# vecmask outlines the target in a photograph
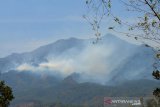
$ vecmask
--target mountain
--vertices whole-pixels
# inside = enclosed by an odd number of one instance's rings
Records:
[[[36,65],[42,62],[46,62],[47,61],[46,57],[50,55],[56,55],[54,56],[62,54],[73,48],[79,49],[79,50],[85,46],[83,44],[84,40],[82,40],[74,38],[70,38],[66,40],[59,40],[51,44],[44,46],[42,46],[35,50],[31,52],[25,53],[20,54],[14,53],[4,58],[0,58],[0,71],[3,72],[8,72],[9,70],[13,70],[19,65],[25,63],[29,63],[35,65]]]
[[[119,83],[125,81],[129,79],[152,79],[151,75],[154,61],[154,53],[152,49],[147,47],[144,45],[138,45],[132,44],[117,37],[113,35],[109,34],[105,36],[96,44],[91,44],[95,39],[90,39],[86,40],[73,38],[59,40],[51,44],[39,47],[39,48],[31,52],[18,54],[16,53],[10,55],[4,58],[0,58],[0,70],[3,74],[3,72],[9,72],[13,70],[23,71],[28,70],[26,71],[51,72],[55,75],[63,78],[68,76],[72,74],[72,73],[76,73],[80,75],[79,80],[81,82],[96,82],[104,84],[109,83],[107,84]]]
[[[48,45],[42,46],[30,52],[18,54],[19,53],[15,53],[3,58],[0,58],[0,68],[1,74],[0,79],[5,80],[7,84],[13,88],[13,91],[16,98],[13,103],[14,106],[18,104],[50,104],[60,102],[64,104],[70,104],[79,105],[88,103],[92,107],[103,104],[103,98],[107,96],[152,96],[152,92],[156,86],[160,86],[158,82],[153,80],[151,74],[153,70],[152,66],[154,62],[154,53],[152,49],[143,45],[138,45],[132,44],[117,37],[108,33],[107,35],[101,38],[103,39],[94,44],[91,43],[96,39],[80,39],[72,38],[59,40],[55,42]]]

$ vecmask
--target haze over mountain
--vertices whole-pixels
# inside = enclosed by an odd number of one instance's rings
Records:
[[[154,61],[153,52],[150,48],[146,47],[143,45],[135,45],[120,39],[113,35],[109,34],[105,36],[96,44],[92,44],[93,39],[86,40],[73,38],[59,40],[54,43],[44,46],[42,46],[35,50],[31,52],[19,54],[15,53],[4,58],[0,58],[0,70],[2,73],[9,72],[12,70],[19,72],[25,71],[37,73],[48,73],[60,78],[64,78],[75,73],[79,75],[78,82],[91,82],[105,84],[110,84],[124,81],[128,80],[139,79],[152,79],[151,75],[152,71],[152,65]]]
[[[18,54],[19,53],[15,53],[3,58],[0,58],[0,68],[1,74],[0,79],[5,80],[7,84],[13,88],[15,99],[12,104],[13,107],[20,107],[18,105],[28,104],[41,104],[36,106],[38,107],[43,104],[52,104],[57,102],[61,102],[64,104],[76,104],[81,105],[84,103],[88,103],[92,107],[99,105],[103,105],[103,98],[106,96],[152,96],[152,91],[160,84],[152,78],[151,74],[153,70],[152,64],[154,63],[154,53],[151,48],[147,47],[144,45],[138,45],[132,44],[117,37],[108,33],[106,36],[102,37],[102,40],[95,44],[91,43],[96,39],[82,39],[72,38],[59,40],[54,43],[42,46],[31,52]]]

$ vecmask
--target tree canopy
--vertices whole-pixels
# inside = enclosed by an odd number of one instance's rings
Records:
[[[0,107],[8,107],[10,104],[10,100],[11,102],[14,98],[13,93],[12,95],[12,90],[9,86],[5,85],[5,82],[4,81],[0,81]]]
[[[112,18],[114,22],[116,22],[117,25],[112,26],[108,26],[108,29],[112,30],[112,31],[120,33],[123,35],[125,35],[134,38],[134,39],[142,42],[147,44],[152,47],[157,48],[157,51],[160,47],[160,4],[160,0],[114,0],[115,1],[109,0],[86,0],[86,4],[88,9],[87,12],[87,13],[84,17],[91,25],[96,33],[95,32],[95,36],[99,39],[101,35],[99,31],[102,20],[109,20]],[[122,8],[123,5],[125,8],[122,16],[119,16],[115,14],[116,12],[114,11],[119,11],[120,8]],[[159,46],[154,45],[154,46],[147,41],[152,41],[152,43],[155,43],[159,45]],[[122,28],[123,27],[125,29],[119,29],[120,27]],[[121,6],[119,9],[118,6],[119,5]],[[128,19],[126,17],[131,18],[127,20]],[[129,17],[132,16],[133,18]]]

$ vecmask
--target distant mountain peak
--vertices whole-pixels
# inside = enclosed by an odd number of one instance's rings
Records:
[[[35,70],[38,71],[40,70],[45,72],[45,71],[49,70],[53,72],[60,72],[65,74],[66,72],[70,72],[69,69],[73,73],[73,72],[78,73],[85,75],[88,75],[85,77],[87,81],[91,82],[90,81],[94,80],[94,83],[98,78],[100,82],[105,81],[104,83],[114,77],[116,77],[117,82],[118,81],[124,79],[143,78],[146,73],[149,77],[150,76],[152,63],[154,60],[152,54],[152,50],[145,47],[132,44],[126,41],[121,39],[118,37],[111,34],[106,35],[102,37],[102,42],[98,45],[93,45],[93,44],[89,42],[94,39],[78,39],[73,37],[71,38],[65,39],[61,39],[53,43],[43,46],[42,46],[31,52],[26,53],[18,54],[15,53],[7,57],[3,58],[0,59],[0,71],[5,72],[7,72],[11,70],[17,70],[18,66],[25,67],[27,66],[22,66],[20,65],[27,64],[28,64],[30,68]],[[73,74],[69,74],[70,76],[64,79],[64,81],[71,82],[76,82],[75,76],[73,76]],[[97,73],[97,70],[101,70],[102,67],[102,72],[100,71],[101,74],[94,75],[95,77],[93,77],[91,72],[96,73]],[[139,74],[144,74],[141,78]],[[104,78],[106,77],[110,78],[109,79]],[[146,64],[147,66],[149,68],[146,68]],[[104,79],[100,78],[102,76]],[[98,77],[96,78],[96,76],[100,76]],[[89,77],[89,79],[86,78]],[[150,54],[145,54],[148,53]],[[44,65],[45,62],[45,67]],[[75,66],[76,68],[73,67]],[[105,73],[108,72],[110,73]]]

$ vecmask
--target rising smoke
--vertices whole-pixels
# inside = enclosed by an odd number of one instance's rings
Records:
[[[72,49],[69,53],[60,55],[55,57],[56,56],[48,56],[47,58],[48,62],[41,63],[37,66],[34,66],[30,64],[25,63],[21,65],[16,68],[19,72],[26,71],[31,71],[37,73],[48,71],[54,75],[56,76],[60,76],[63,78],[64,78],[74,73],[79,74],[80,76],[80,82],[94,82],[104,84],[112,78],[112,72],[118,67],[120,63],[123,63],[123,60],[129,56],[129,53],[125,52],[128,51],[129,47],[125,48],[121,54],[119,51],[119,50],[116,45],[117,44],[112,43],[110,44],[98,44],[94,45],[92,44],[88,45],[82,50]],[[120,54],[122,55],[120,56],[119,54]]]

